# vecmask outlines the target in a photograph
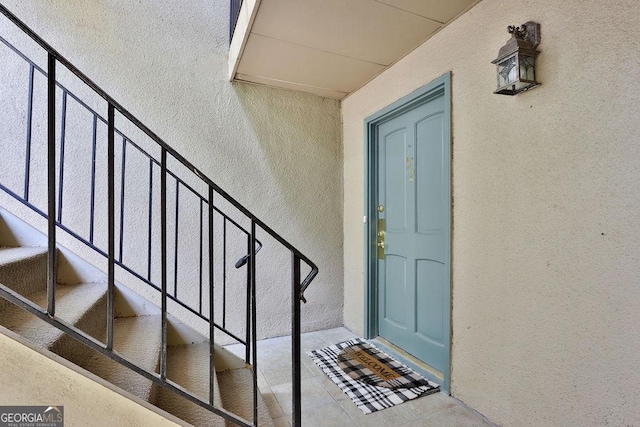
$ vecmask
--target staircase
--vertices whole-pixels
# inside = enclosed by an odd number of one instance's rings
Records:
[[[137,397],[195,426],[273,425],[257,384],[257,327],[256,290],[260,270],[256,258],[264,243],[290,252],[291,327],[292,341],[292,425],[300,426],[300,302],[306,302],[303,294],[319,271],[314,263],[230,196],[124,108],[0,4],[0,13],[15,25],[15,31],[29,37],[47,57],[46,66],[37,63],[0,34],[0,46],[28,67],[28,106],[23,121],[27,141],[15,142],[15,152],[24,152],[20,174],[0,173],[0,189],[9,196],[11,211],[29,210],[29,224],[0,208],[0,325]],[[65,137],[69,132],[67,105],[73,103],[83,109],[93,130],[93,138],[86,143],[92,173],[87,181],[65,173]],[[34,107],[39,100],[34,89],[40,77],[46,81],[46,163],[30,158],[38,148],[34,136]],[[99,113],[92,101],[84,101],[55,77],[61,67],[83,84],[82,93],[90,92],[106,103],[106,117]],[[63,192],[83,187],[90,196],[89,230],[83,227],[82,214],[73,203],[64,202]],[[228,301],[239,293],[231,291],[232,278],[239,279],[243,307],[238,314],[229,312]],[[214,342],[221,338],[245,346],[245,358],[239,358]],[[101,225],[97,216],[101,187],[106,204],[105,241],[100,243]],[[143,157],[148,174],[137,171],[132,178],[126,161]],[[82,255],[92,255],[89,262],[59,244],[60,238],[82,248]],[[127,247],[144,247],[147,256],[125,257]],[[130,188],[147,193],[148,200],[124,198]],[[198,219],[185,226],[180,217],[197,212]],[[179,271],[189,270],[189,280],[180,280]],[[143,136],[146,141],[132,140],[128,132]],[[106,153],[102,163],[98,153],[103,142]],[[46,186],[37,187],[38,176],[46,178]],[[135,228],[126,230],[126,220],[137,223]],[[136,202],[134,222],[128,211]],[[228,318],[241,317],[240,327]],[[6,163],[1,169],[15,168],[15,163]],[[188,194],[191,205],[185,207],[184,194]]]
[[[233,424],[203,408],[168,391],[142,376],[133,374],[130,370],[109,358],[71,338],[60,330],[14,305],[0,300],[0,325],[66,359],[122,389],[193,425],[200,426],[224,426]],[[142,369],[158,373],[161,347],[160,327],[161,323],[160,310],[119,285],[116,297],[116,313],[122,313],[114,319],[114,350]],[[47,305],[46,275],[47,271],[47,247],[0,247],[0,283],[26,298],[33,304],[44,309]],[[94,283],[57,284],[57,310],[64,314],[62,320],[101,342],[105,341],[107,285],[105,276],[104,282]],[[209,367],[210,343],[208,339],[192,330],[185,333],[186,326],[180,325],[182,335],[190,336],[189,342],[175,337],[167,346],[167,378],[196,395],[206,398],[209,393]],[[253,375],[250,367],[246,367],[245,362],[223,348],[217,346],[213,385],[216,406],[245,419],[253,419],[253,409],[251,392]],[[262,397],[258,394],[258,425],[273,425]],[[127,302],[132,298],[137,299],[137,306],[147,306],[145,312],[135,313]],[[180,323],[175,319],[170,319],[169,328],[175,323]]]

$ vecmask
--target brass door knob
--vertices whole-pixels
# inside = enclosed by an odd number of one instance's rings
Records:
[[[384,249],[385,247],[385,242],[383,241],[381,241],[377,243],[377,245],[380,249]]]

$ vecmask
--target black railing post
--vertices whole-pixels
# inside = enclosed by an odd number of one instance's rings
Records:
[[[148,215],[148,230],[147,253],[147,279],[151,282],[152,258],[152,252],[153,210],[153,161],[154,161],[151,157],[149,160],[149,192]]]
[[[161,156],[161,247],[161,320],[162,324],[161,337],[160,372],[161,379],[166,379],[167,357],[167,228],[167,216],[166,212],[167,208],[167,151],[163,146]]]
[[[214,236],[214,192],[213,188],[209,186],[208,199],[208,209],[209,213],[208,224],[208,239],[209,255],[208,259],[209,269],[209,313],[210,355],[209,386],[209,402],[212,406],[214,403],[214,385],[215,377],[214,348],[215,329],[214,316],[214,246],[213,242]]]
[[[222,327],[226,329],[226,307],[227,295],[226,290],[227,268],[226,264],[227,234],[227,220],[226,215],[223,219],[223,240],[222,242],[223,252],[222,271],[223,269],[222,280],[222,291],[223,295],[222,306]],[[248,335],[247,337],[247,344],[248,342]]]
[[[245,322],[246,332],[246,336],[245,340],[247,344],[246,343],[245,350],[245,361],[248,365],[250,363],[251,347],[251,290],[252,281],[251,278],[251,266],[250,262],[247,262],[247,271],[246,275],[247,279],[246,296],[246,318]],[[251,235],[247,235],[247,253],[251,255]]]
[[[179,198],[180,182],[176,177],[175,200],[175,218],[174,241],[174,278],[173,282],[174,286],[174,290],[173,294],[174,298],[177,298],[178,269],[178,262],[179,230]]]
[[[251,310],[252,314],[251,319],[251,336],[252,358],[253,390],[253,417],[254,425],[258,425],[258,395],[257,372],[258,368],[257,363],[257,321],[256,298],[256,259],[255,255],[256,241],[256,223],[253,218],[251,221],[251,226],[249,259],[250,267],[249,269],[251,278],[250,282],[251,306]]]
[[[126,166],[126,153],[127,141],[124,136],[122,139],[122,147],[121,170],[121,174],[120,178],[121,182],[120,189],[120,208],[119,239],[119,262],[122,263],[123,261],[123,251],[124,229],[124,220],[125,184],[126,176],[125,178]]]
[[[48,53],[48,96],[47,100],[48,130],[48,172],[47,176],[48,194],[48,255],[47,284],[48,316],[55,317],[55,288],[57,279],[56,274],[56,183],[55,171],[56,169],[55,152],[56,139],[55,137],[56,103],[55,99],[56,91],[56,75],[55,70],[56,64],[56,60],[53,54]]]
[[[57,222],[62,224],[63,195],[64,181],[65,151],[66,129],[67,98],[67,91],[63,89],[62,94],[61,128],[60,137],[60,152],[59,167],[58,190]]]
[[[115,177],[115,127],[114,106],[109,102],[108,109],[108,137],[107,146],[108,190],[108,282],[107,305],[107,350],[113,350],[114,321],[115,285]]]
[[[199,244],[199,302],[198,313],[202,314],[203,285],[203,276],[204,272],[203,267],[203,256],[204,252],[203,241],[204,234],[203,213],[203,200],[199,198],[199,219],[200,223]]]
[[[292,286],[291,290],[292,306],[292,426],[297,427],[301,426],[301,361],[300,357],[301,345],[301,333],[300,282],[301,275],[300,272],[300,259],[296,253],[292,252]]]
[[[94,241],[95,206],[95,184],[96,170],[97,130],[97,126],[98,116],[94,112],[93,116],[92,139],[92,149],[91,172],[90,206],[90,234],[89,241],[92,245]]]
[[[34,77],[34,65],[29,63],[29,80],[27,114],[26,144],[25,161],[24,198],[27,202],[29,199],[30,172],[31,150],[32,135],[33,99]]]

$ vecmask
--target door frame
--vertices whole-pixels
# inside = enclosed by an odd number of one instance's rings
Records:
[[[365,293],[364,310],[365,339],[372,339],[378,336],[377,248],[377,197],[378,193],[377,176],[378,163],[377,144],[377,130],[379,125],[398,116],[439,96],[445,96],[445,122],[444,135],[448,142],[445,148],[449,156],[449,179],[444,183],[450,200],[452,200],[451,184],[451,73],[449,72],[396,101],[365,119],[364,123],[365,147],[364,159],[365,183],[364,213],[365,249],[364,284]],[[450,389],[451,355],[451,261],[452,203],[449,203],[447,217],[449,232],[445,250],[449,267],[445,280],[448,285],[448,292],[445,290],[445,329],[449,331],[445,335],[445,359],[447,363],[444,374],[444,379],[441,389],[448,394]]]

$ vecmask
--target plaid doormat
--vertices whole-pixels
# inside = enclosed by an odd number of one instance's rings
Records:
[[[366,414],[391,407],[426,394],[430,394],[439,391],[438,385],[426,379],[358,337],[357,338],[306,353],[324,373]],[[360,363],[361,357],[352,358],[348,355],[357,351],[369,355],[373,355],[400,376],[393,375],[393,379],[384,381],[376,374]],[[360,381],[351,377],[360,377]],[[356,373],[359,369],[363,373]]]

